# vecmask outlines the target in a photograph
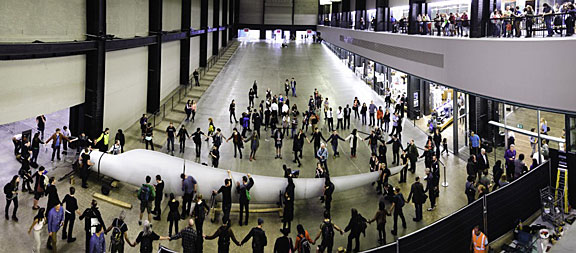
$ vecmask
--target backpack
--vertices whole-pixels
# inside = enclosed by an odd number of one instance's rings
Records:
[[[150,189],[148,185],[142,185],[140,189],[140,193],[138,197],[140,201],[146,202],[150,201],[151,193]]]
[[[334,231],[333,224],[330,222],[324,222],[324,223],[321,230],[322,230],[321,235],[322,233],[323,240],[333,240],[334,236]]]
[[[300,235],[298,236],[300,239],[300,245],[299,252],[304,253],[311,253],[311,245],[309,241],[307,240],[305,236],[300,237]]]
[[[116,222],[112,230],[111,241],[111,245],[116,246],[122,245],[123,241],[122,227],[126,226],[124,222],[120,227],[116,226],[117,224],[117,220],[115,220]]]

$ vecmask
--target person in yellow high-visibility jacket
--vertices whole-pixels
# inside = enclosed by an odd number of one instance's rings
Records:
[[[109,139],[109,128],[106,128],[101,134],[95,141],[96,146],[101,140],[102,142],[99,146],[99,150],[102,152],[106,152],[108,151]]]
[[[480,230],[478,225],[476,225],[472,231],[472,235],[470,248],[470,252],[479,253],[487,253],[489,248],[488,244],[488,240],[486,236]]]

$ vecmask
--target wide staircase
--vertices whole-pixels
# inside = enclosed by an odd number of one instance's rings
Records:
[[[208,60],[207,67],[203,69],[199,69],[200,77],[200,86],[196,86],[192,77],[189,85],[185,86],[183,85],[174,91],[161,102],[160,109],[154,113],[148,113],[149,122],[154,126],[154,136],[153,140],[155,149],[160,149],[166,144],[166,135],[165,131],[171,121],[175,127],[179,127],[180,123],[184,121],[186,117],[184,109],[185,105],[188,100],[193,100],[197,102],[203,94],[210,86],[227,63],[232,57],[236,51],[239,45],[239,41],[231,41],[228,47],[221,49],[221,53],[217,56],[213,56]],[[137,121],[125,131],[126,142],[124,148],[125,151],[133,149],[145,148],[144,143],[141,137],[141,133],[139,121]]]

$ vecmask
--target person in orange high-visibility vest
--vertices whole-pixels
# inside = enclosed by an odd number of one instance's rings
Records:
[[[479,253],[487,253],[489,248],[488,245],[488,240],[486,236],[481,232],[478,225],[476,225],[472,231],[472,235],[470,248],[470,252]]]

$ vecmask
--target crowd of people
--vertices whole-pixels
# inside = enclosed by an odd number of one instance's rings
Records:
[[[527,38],[535,36],[535,32],[539,30],[544,30],[547,37],[551,37],[557,34],[565,36],[573,36],[576,18],[576,8],[572,2],[566,2],[562,3],[555,3],[553,7],[547,3],[543,3],[541,11],[538,14],[532,5],[526,5],[525,7],[506,5],[503,10],[495,9],[490,15],[487,26],[487,36],[498,37],[520,37],[523,35]],[[466,11],[460,13],[456,12],[448,12],[444,13],[436,12],[433,16],[426,13],[418,14],[413,24],[418,27],[418,34],[425,35],[448,36],[469,36],[471,22],[470,17]],[[398,19],[391,15],[389,20],[390,24],[389,31],[396,33],[408,33],[409,19],[405,15]],[[368,26],[363,17],[358,20],[358,25],[354,28],[362,30],[370,29],[374,30],[376,26],[376,19],[373,15]],[[324,22],[329,25],[329,21]],[[525,30],[524,34],[521,30]],[[563,34],[562,30],[566,30]]]
[[[292,139],[293,163],[300,168],[304,143],[312,144],[316,163],[316,177],[325,179],[320,201],[324,204],[324,219],[316,236],[313,240],[302,224],[297,224],[295,244],[290,236],[294,215],[295,187],[293,179],[299,176],[299,171],[284,164],[284,176],[288,183],[282,198],[283,215],[281,232],[283,236],[277,239],[274,246],[275,252],[310,252],[312,245],[317,244],[318,252],[333,252],[335,231],[348,234],[347,252],[357,252],[360,248],[360,235],[366,233],[368,224],[377,222],[378,244],[386,244],[386,216],[393,216],[393,228],[390,232],[393,236],[398,234],[398,217],[406,229],[406,222],[403,211],[406,202],[415,204],[414,222],[422,221],[422,207],[429,197],[430,203],[429,211],[434,211],[439,193],[440,168],[439,159],[447,149],[446,140],[438,130],[428,138],[421,154],[413,139],[402,146],[402,126],[406,97],[401,95],[393,101],[388,93],[384,105],[376,105],[374,101],[362,102],[355,96],[351,104],[336,105],[316,89],[309,98],[307,105],[300,107],[294,103],[290,103],[290,98],[297,97],[296,80],[286,80],[282,87],[285,93],[275,94],[268,88],[259,104],[254,103],[258,95],[258,83],[254,82],[248,93],[249,105],[237,120],[236,101],[231,101],[228,112],[230,124],[237,125],[228,138],[210,117],[206,134],[199,128],[190,135],[183,124],[178,130],[172,122],[166,129],[166,151],[173,155],[175,138],[180,141],[180,153],[184,153],[186,139],[193,139],[198,163],[200,160],[203,141],[212,140],[209,155],[212,167],[218,167],[221,145],[230,141],[234,146],[234,158],[242,159],[243,143],[250,143],[250,161],[255,160],[261,137],[272,140],[276,150],[275,159],[282,159],[282,149],[286,140]],[[151,220],[161,220],[164,191],[164,183],[161,175],[146,177],[137,194],[140,205],[139,225],[144,229],[132,241],[126,233],[128,226],[124,220],[126,215],[123,211],[109,226],[105,226],[96,200],[82,213],[75,197],[75,188],[70,186],[69,193],[63,199],[59,198],[54,177],[48,177],[46,168],[40,166],[37,172],[31,173],[30,162],[35,161],[35,146],[22,137],[19,142],[15,152],[19,154],[23,169],[5,187],[6,199],[6,219],[9,219],[9,208],[13,202],[12,220],[17,221],[18,195],[19,184],[22,183],[22,189],[34,195],[34,209],[39,211],[29,231],[34,231],[35,244],[34,249],[39,251],[42,241],[40,234],[45,224],[48,228],[49,236],[46,246],[56,252],[58,239],[57,233],[62,228],[62,238],[70,243],[75,241],[73,230],[76,215],[85,222],[86,252],[106,252],[105,235],[110,235],[111,252],[123,252],[125,243],[132,247],[140,244],[140,252],[152,252],[152,242],[158,240],[173,240],[182,239],[183,252],[202,252],[204,240],[218,239],[218,252],[228,252],[231,239],[239,247],[252,239],[253,252],[262,252],[267,243],[263,219],[258,217],[258,224],[241,241],[236,238],[231,226],[232,187],[236,186],[236,192],[239,196],[240,208],[239,227],[248,225],[251,188],[256,184],[249,173],[235,182],[229,170],[223,185],[212,193],[212,197],[222,193],[222,225],[211,235],[204,232],[202,224],[213,206],[197,190],[199,182],[191,175],[181,174],[183,196],[181,204],[173,193],[169,194],[167,219],[169,223],[168,236],[160,236],[152,230]],[[371,154],[368,164],[370,171],[378,173],[375,192],[383,195],[373,218],[364,218],[357,209],[351,207],[351,216],[348,225],[342,229],[331,221],[331,204],[335,186],[330,180],[329,157],[339,159],[339,141],[349,142],[350,158],[355,159],[361,141],[367,146]],[[89,153],[94,149],[114,154],[122,153],[125,140],[121,130],[116,135],[114,144],[109,148],[109,129],[105,129],[98,138],[92,139],[83,134],[75,138],[65,129],[64,134],[58,129],[47,140],[42,142],[39,136],[42,132],[35,133],[36,143],[53,143],[53,157],[60,154],[59,147],[69,142],[76,142],[79,156],[77,163],[82,180],[82,187],[86,188],[89,168],[92,164]],[[391,185],[388,178],[392,175],[387,162],[387,145],[392,145],[393,160],[390,165],[401,166],[399,184],[407,182],[407,172],[416,173],[416,165],[419,158],[424,158],[424,175],[425,187],[417,176],[406,200],[400,188]],[[140,121],[143,141],[154,150],[151,125],[144,114]],[[197,107],[195,101],[187,101],[185,109],[187,116],[186,121],[194,121]],[[368,125],[372,130],[368,134],[351,127],[352,113],[359,124]],[[178,227],[179,220],[188,219],[188,226],[181,231]],[[48,195],[47,207],[39,207],[39,199]],[[339,131],[350,133],[340,137]],[[45,117],[40,117],[40,122],[45,123]]]

